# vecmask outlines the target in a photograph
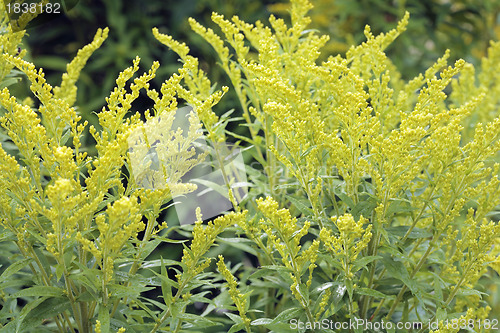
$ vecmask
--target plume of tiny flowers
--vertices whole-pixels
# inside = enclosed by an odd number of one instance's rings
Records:
[[[231,212],[212,221],[209,221],[207,226],[204,228],[202,224],[202,217],[200,209],[198,207],[196,211],[197,220],[193,229],[193,239],[189,248],[185,248],[183,252],[182,262],[187,269],[187,274],[178,275],[177,278],[182,279],[187,278],[187,276],[195,276],[203,271],[210,263],[210,259],[202,260],[202,257],[214,243],[217,236],[229,226],[238,224],[246,218],[247,211],[237,213]]]
[[[92,42],[78,51],[76,56],[67,66],[67,72],[62,75],[62,81],[60,86],[54,88],[54,96],[55,98],[64,100],[70,107],[76,102],[77,90],[76,83],[79,77],[80,73],[87,61],[94,51],[98,49],[107,38],[109,30],[110,29],[107,28],[103,29],[98,29]]]
[[[94,242],[87,239],[78,231],[76,238],[82,245],[85,250],[93,254],[96,258],[102,270],[104,275],[103,279],[105,284],[112,280],[114,268],[113,267],[114,259],[119,256],[121,250],[127,241],[132,238],[136,238],[138,233],[143,230],[145,226],[141,219],[141,215],[139,212],[139,206],[136,198],[131,198],[123,196],[112,204],[108,204],[105,213],[96,216],[95,222],[99,231],[100,235]]]
[[[316,238],[307,249],[301,251],[302,246],[300,244],[302,238],[309,232],[310,222],[306,221],[302,227],[299,227],[296,218],[292,218],[288,209],[280,209],[278,204],[272,197],[266,197],[266,199],[260,198],[256,201],[259,210],[264,215],[265,219],[261,219],[260,223],[268,238],[268,244],[277,250],[285,267],[289,269],[292,282],[290,289],[295,298],[305,310],[309,319],[314,319],[310,310],[310,300],[304,290],[310,287],[312,280],[313,271],[316,266],[317,255],[320,243]],[[309,270],[309,276],[306,283],[302,283],[302,275],[306,268]]]
[[[337,227],[339,233],[336,237],[330,230],[323,228],[320,232],[320,238],[325,244],[327,248],[335,258],[339,258],[342,264],[344,276],[348,279],[354,278],[353,265],[360,252],[367,247],[371,239],[372,235],[371,230],[373,225],[369,224],[364,230],[363,225],[369,222],[362,215],[357,223],[351,214],[345,214],[339,217],[333,217],[331,218]]]
[[[219,271],[223,276],[227,282],[229,289],[229,294],[232,300],[236,306],[241,317],[245,325],[246,332],[251,332],[250,325],[250,319],[246,315],[248,309],[247,302],[247,295],[242,294],[238,289],[236,280],[225,264],[223,256],[219,255],[217,265]]]
[[[184,248],[181,261],[182,273],[175,274],[178,284],[177,293],[168,306],[170,307],[157,322],[152,331],[155,331],[162,326],[165,320],[171,316],[176,316],[185,310],[191,296],[190,291],[193,287],[190,283],[195,277],[201,273],[210,265],[211,259],[203,257],[213,244],[217,236],[225,230],[229,226],[242,223],[246,218],[247,211],[239,212],[231,212],[212,221],[208,222],[208,225],[204,228],[202,224],[202,217],[201,210],[198,206],[196,210],[196,219],[192,234],[193,238],[190,246]],[[183,302],[182,308],[177,305],[178,309],[172,314],[172,307],[181,297]]]
[[[156,39],[170,48],[179,55],[183,63],[183,67],[179,71],[188,89],[179,86],[178,89],[179,96],[186,100],[195,110],[209,133],[208,138],[216,142],[225,142],[225,137],[224,132],[217,131],[217,125],[219,118],[212,110],[212,107],[218,103],[224,94],[228,91],[228,87],[222,87],[222,91],[211,93],[211,83],[203,71],[199,67],[199,60],[189,54],[189,49],[184,43],[180,43],[176,41],[169,35],[159,33],[158,29],[154,27],[153,34]]]
[[[448,260],[442,275],[456,283],[451,293],[450,300],[462,286],[473,287],[486,270],[488,265],[495,261],[497,255],[495,245],[500,235],[500,225],[491,221],[489,223],[486,219],[478,220],[474,217],[475,210],[470,208],[465,221],[461,230],[462,237],[452,243],[448,241],[446,244],[454,250],[448,250]],[[458,234],[456,232],[450,236]]]
[[[324,293],[318,306],[318,309],[315,316],[315,320],[318,321],[323,313],[325,312],[325,310],[329,303],[329,300],[332,294],[331,288],[328,288]]]
[[[2,32],[0,35],[0,45],[2,45],[0,59],[0,82],[2,82],[6,76],[10,73],[14,66],[13,64],[7,61],[6,55],[10,55],[15,56],[18,52],[18,45],[20,44],[25,33],[25,30],[13,31],[12,27],[9,23],[9,19],[7,11],[5,8],[5,2],[2,0],[0,3],[0,28]],[[26,54],[27,50],[22,50],[17,56],[22,59]]]

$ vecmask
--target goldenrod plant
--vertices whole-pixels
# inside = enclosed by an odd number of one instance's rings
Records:
[[[155,62],[144,74],[139,74],[140,58],[120,73],[103,109],[98,113],[100,128],[89,127],[98,154],[89,157],[81,143],[86,126],[76,108],[76,80],[93,51],[105,41],[109,29],[99,30],[90,44],[83,48],[69,65],[58,88],[46,83],[43,71],[26,61],[17,49],[23,32],[13,32],[4,16],[2,21],[1,94],[0,203],[2,270],[0,277],[0,332],[380,332],[494,332],[498,329],[500,254],[500,71],[500,42],[492,42],[479,70],[461,59],[448,65],[449,51],[424,73],[407,82],[383,51],[406,29],[410,15],[406,13],[392,31],[375,36],[365,27],[366,42],[350,48],[345,57],[332,55],[322,62],[318,60],[329,38],[307,29],[311,19],[306,15],[313,5],[307,0],[291,0],[291,26],[271,15],[269,28],[261,22],[250,24],[235,16],[229,19],[215,13],[211,16],[221,34],[190,19],[191,28],[213,46],[233,86],[216,89],[186,45],[154,28],[153,35],[180,56],[182,67],[163,83],[159,92],[149,87],[160,65]],[[234,137],[244,152],[250,191],[241,199],[226,174],[224,187],[233,209],[208,222],[203,222],[203,210],[195,209],[196,220],[180,226],[164,221],[162,211],[172,209],[172,197],[193,192],[197,187],[183,178],[206,154],[196,154],[194,142],[202,137],[211,143],[215,163],[225,170],[222,143]],[[35,100],[18,100],[6,86],[19,70],[29,79]],[[218,116],[217,105],[229,88],[236,92],[242,117]],[[175,113],[184,103],[193,108],[185,134],[171,125]],[[132,104],[144,92],[155,104],[143,117]],[[183,245],[181,258],[165,258],[159,247]],[[229,121],[238,121],[248,129],[246,137],[226,130]]]

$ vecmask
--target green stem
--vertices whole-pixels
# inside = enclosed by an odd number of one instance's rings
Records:
[[[41,273],[43,282],[46,286],[50,286],[50,279],[42,265],[39,258],[34,251],[33,248],[31,248],[25,250],[17,241],[16,244],[22,255],[26,258],[33,258],[39,269],[38,271],[31,263],[28,265],[34,275]],[[54,317],[54,320],[60,331],[60,332],[64,332],[61,326],[66,319],[66,321],[73,332],[74,332],[72,327],[71,322],[66,313],[63,313],[58,316]],[[15,228],[10,229],[14,232]],[[58,317],[61,316],[61,318]]]
[[[381,309],[383,305],[384,304],[386,299],[384,297],[380,302],[376,309],[372,315],[369,320],[371,321],[374,317],[375,319]]]
[[[188,278],[184,280],[177,290],[176,294],[169,305],[170,305],[163,315],[157,322],[153,328],[150,333],[155,333],[161,326],[171,313],[170,308],[173,304],[175,304],[182,294],[183,291],[187,284],[191,279],[192,278],[188,276]]]
[[[265,116],[264,133],[266,144],[266,150],[267,166],[266,164],[265,169],[269,182],[270,192],[271,196],[274,196],[274,190],[275,182],[274,184],[275,176],[275,157],[270,148],[271,147],[270,143],[272,140],[273,136],[271,128],[271,116],[266,114]]]
[[[368,256],[373,256],[377,255],[378,249],[380,243],[381,235],[379,228],[376,228],[376,234],[375,232],[374,242],[371,242],[371,246],[368,252]],[[366,319],[369,306],[370,302],[371,304],[372,297],[371,297],[365,295],[363,300],[362,307],[362,318]],[[370,289],[374,286],[374,278],[376,266],[376,260],[371,263],[369,281],[366,287]],[[371,220],[373,224],[374,223],[376,215],[375,211],[373,211]]]
[[[413,279],[416,274],[421,268],[427,259],[433,249],[435,245],[435,238],[437,237],[433,237],[426,251],[419,261],[417,265],[410,276],[410,280]],[[395,311],[403,295],[406,291],[408,287],[406,286],[408,285],[403,285],[386,317],[386,320],[390,320],[390,319]]]
[[[233,206],[233,207],[236,211],[238,210],[238,206],[236,202],[232,202],[234,201],[234,194],[232,190],[228,175],[227,174],[225,168],[224,162],[219,150],[215,146],[219,144],[220,143],[214,143],[214,147],[216,155],[216,158],[220,168],[223,176],[224,182],[228,191],[228,193],[232,199],[233,200],[230,200]]]
[[[462,271],[461,277],[459,281],[455,286],[445,302],[445,307],[448,307],[455,297],[460,288],[464,282],[468,272],[473,265],[475,261],[471,260],[467,266],[467,267],[463,273]],[[429,321],[429,323],[435,320],[436,316],[436,313]],[[423,332],[426,327],[421,329],[418,333],[423,333]],[[481,253],[483,249],[482,249],[478,252]]]
[[[78,328],[79,331],[84,332],[85,332],[83,326],[82,318],[78,308],[76,306],[76,301],[73,295],[73,291],[68,277],[69,275],[65,266],[63,262],[64,272],[64,277],[67,294],[67,296],[70,301],[71,307],[73,311]]]
[[[145,233],[131,267],[129,270],[129,276],[135,275],[140,267],[142,262],[140,259],[142,257],[142,253],[145,247],[151,238],[156,220],[155,216],[158,216],[156,211],[147,215],[148,222]],[[114,301],[112,310],[110,316],[113,317],[115,313],[118,308],[120,300],[118,299]],[[125,284],[126,287],[130,286],[130,281]],[[123,298],[123,303],[126,303],[127,297]]]

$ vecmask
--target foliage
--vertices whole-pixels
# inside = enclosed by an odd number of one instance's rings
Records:
[[[27,59],[38,67],[44,68],[47,81],[54,85],[58,84],[60,72],[65,70],[66,63],[75,56],[79,48],[85,45],[99,27],[108,26],[110,30],[107,40],[96,52],[95,59],[82,71],[80,79],[77,83],[79,90],[77,105],[83,119],[99,129],[99,123],[94,111],[99,110],[104,106],[104,99],[114,86],[114,81],[119,72],[129,65],[139,53],[141,57],[140,70],[148,69],[155,59],[163,65],[157,71],[157,76],[166,77],[177,71],[179,64],[174,54],[153,46],[156,42],[151,32],[152,27],[161,27],[177,38],[190,40],[203,68],[211,68],[211,77],[222,83],[225,79],[222,72],[215,64],[215,56],[200,38],[190,39],[195,35],[186,33],[189,29],[187,17],[196,17],[202,22],[210,22],[210,13],[217,8],[225,13],[231,14],[240,10],[246,13],[247,18],[264,19],[266,11],[262,12],[263,5],[258,2],[248,0],[216,2],[212,1],[186,0],[182,2],[165,0],[134,1],[126,3],[120,0],[80,0],[73,9],[66,12],[66,16],[29,30],[22,47],[30,50]],[[96,154],[91,136],[85,130],[81,148],[91,154]],[[142,93],[133,104],[142,110],[150,107],[151,101]],[[150,85],[158,90],[162,83],[154,81]],[[30,91],[26,85],[18,85],[17,89]],[[222,103],[226,105],[231,104],[227,96]]]
[[[478,331],[493,331],[492,307],[499,306],[486,294],[498,285],[500,269],[500,162],[499,72],[500,43],[492,42],[476,76],[474,66],[461,59],[448,66],[449,51],[424,73],[407,82],[383,51],[405,30],[410,16],[405,13],[394,30],[374,37],[369,26],[364,29],[366,41],[349,49],[345,55],[318,60],[329,38],[308,30],[310,1],[291,0],[291,26],[271,15],[270,28],[261,23],[247,24],[235,16],[230,20],[214,12],[212,18],[222,32],[218,34],[190,18],[191,28],[213,46],[240,102],[243,118],[232,119],[212,111],[229,88],[216,89],[186,45],[154,28],[153,36],[178,54],[183,66],[156,90],[150,86],[160,66],[155,61],[148,71],[138,76],[140,58],[120,73],[102,111],[98,114],[99,128],[88,126],[98,152],[93,156],[81,150],[82,133],[88,125],[75,110],[76,81],[89,56],[105,41],[109,29],[99,30],[90,44],[79,51],[57,88],[46,83],[44,73],[15,52],[23,33],[13,33],[3,19],[1,81],[5,87],[15,67],[27,76],[37,103],[17,100],[6,86],[1,92],[3,142],[0,151],[0,195],[1,251],[9,256],[0,277],[1,287],[0,331],[145,332],[169,331],[284,332],[312,330],[313,326],[295,326],[291,323],[358,322],[422,322],[421,332],[458,332],[461,328],[446,324],[459,320]],[[198,208],[194,225],[174,226],[159,218],[174,196],[191,192],[196,186],[181,180],[203,158],[191,149],[195,140],[206,137],[219,157],[219,143],[236,137],[251,162],[244,167],[252,186],[245,200],[238,205],[229,180],[225,184],[234,209],[205,224]],[[147,110],[145,119],[170,122],[180,103],[190,104],[203,126],[203,134],[192,112],[186,137],[168,125],[156,146],[133,135],[147,129],[132,105],[143,91],[151,99],[152,111]],[[161,243],[184,245],[181,260],[150,258]],[[132,164],[136,158],[143,161],[141,172],[148,169],[152,180],[163,185],[146,189]],[[246,137],[227,130],[229,121],[238,121],[250,131]],[[245,260],[237,265],[226,259],[230,249],[244,254]],[[213,263],[217,245],[224,253]],[[160,292],[158,299],[147,295],[153,289]],[[438,327],[426,326],[437,321]]]
[[[444,53],[446,49],[450,49],[452,59],[462,58],[476,65],[482,57],[486,55],[490,39],[498,40],[500,36],[500,2],[496,0],[477,1],[469,0],[456,0],[452,1],[430,0],[426,1],[410,0],[385,1],[377,0],[358,0],[354,1],[346,0],[315,0],[310,15],[312,19],[311,27],[332,37],[323,50],[323,54],[333,54],[337,53],[345,54],[351,45],[360,43],[364,41],[363,28],[368,24],[377,34],[386,30],[388,25],[396,24],[398,18],[403,16],[406,9],[411,13],[412,18],[407,27],[407,31],[390,47],[386,51],[388,55],[395,63],[400,70],[405,79],[409,79],[431,66],[435,59]],[[286,14],[290,7],[289,3],[277,3],[269,6],[269,10],[276,14]]]

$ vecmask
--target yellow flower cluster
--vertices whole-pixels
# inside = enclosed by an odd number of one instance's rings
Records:
[[[290,277],[293,282],[289,289],[300,304],[306,311],[308,318],[313,319],[312,314],[309,309],[310,305],[310,301],[301,290],[301,288],[310,287],[312,282],[313,274],[314,269],[317,267],[315,263],[318,257],[319,240],[315,239],[307,249],[301,251],[302,246],[300,243],[302,238],[309,232],[310,222],[306,221],[300,229],[296,218],[292,218],[288,209],[279,209],[278,203],[269,196],[265,200],[261,198],[257,200],[257,205],[259,210],[266,217],[258,222],[268,239],[266,249],[270,253],[275,250],[280,254],[283,265],[290,271]],[[309,271],[309,277],[305,284],[302,281],[302,276],[307,268]]]
[[[445,242],[447,250],[447,264],[442,274],[449,280],[454,281],[456,285],[453,291],[454,294],[462,287],[473,287],[479,279],[486,271],[489,264],[492,267],[500,254],[500,250],[497,244],[500,237],[500,225],[491,221],[485,219],[479,220],[475,216],[475,211],[471,208],[468,212],[467,217],[463,224],[461,231],[462,235],[460,239],[456,239],[457,231],[449,236],[448,242]]]
[[[158,40],[169,47],[178,54],[183,62],[183,66],[179,71],[185,83],[189,90],[185,90],[184,88],[178,87],[179,96],[187,100],[195,110],[198,116],[205,126],[209,133],[208,138],[216,142],[225,142],[225,133],[217,129],[218,116],[212,111],[212,107],[219,102],[223,95],[229,89],[223,86],[222,90],[211,94],[211,83],[202,70],[198,68],[198,59],[189,54],[189,49],[183,42],[182,44],[174,40],[168,35],[159,33],[158,29],[154,28],[153,33]]]
[[[330,296],[331,298],[332,293],[331,289],[327,289],[324,293],[319,304],[318,309],[315,316],[315,320],[317,321],[319,320],[321,315],[325,313],[325,310],[329,304]]]
[[[138,232],[144,230],[145,226],[141,221],[141,215],[139,212],[139,206],[136,199],[127,197],[123,197],[111,204],[108,204],[105,214],[100,214],[95,218],[95,222],[99,231],[100,235],[94,242],[84,238],[79,231],[75,237],[82,243],[83,247],[86,251],[91,252],[104,272],[104,279],[106,283],[110,281],[113,275],[113,261],[119,254],[121,249],[130,238],[136,238]]]
[[[349,213],[344,215],[339,217],[332,217],[332,220],[338,228],[339,235],[335,236],[331,231],[325,228],[320,231],[320,238],[324,243],[333,256],[340,258],[346,279],[352,279],[354,275],[353,268],[354,263],[361,251],[367,247],[371,239],[372,235],[371,230],[373,225],[369,224],[364,230],[363,225],[369,221],[361,216],[357,223]]]
[[[250,327],[250,319],[246,315],[248,309],[248,305],[246,295],[241,294],[237,287],[237,283],[234,276],[229,270],[225,264],[223,256],[219,255],[217,265],[219,271],[223,276],[226,280],[229,288],[229,294],[232,300],[235,304],[240,315],[245,325],[247,332],[251,332]]]
[[[109,29],[107,28],[103,30],[99,29],[93,41],[78,51],[77,55],[67,66],[67,72],[62,75],[61,85],[54,88],[54,97],[65,101],[70,107],[76,102],[77,90],[76,83],[79,77],[80,73],[87,61],[94,51],[100,47],[108,35]]]
[[[2,82],[15,66],[24,73],[31,82],[30,89],[40,102],[38,110],[27,100],[19,103],[6,87],[0,91],[0,104],[2,108],[1,127],[17,147],[19,161],[0,146],[0,224],[14,235],[22,255],[33,260],[44,285],[48,286],[54,276],[65,281],[65,293],[72,304],[78,331],[87,331],[88,324],[82,316],[92,316],[97,305],[79,309],[76,300],[83,290],[71,281],[75,266],[73,262],[76,256],[81,267],[90,266],[92,261],[102,274],[100,278],[102,301],[106,307],[110,293],[107,285],[120,282],[113,281],[116,260],[128,255],[133,263],[129,273],[133,275],[139,270],[149,241],[167,226],[165,222],[159,227],[156,220],[165,204],[173,196],[193,191],[197,186],[181,183],[181,177],[203,159],[204,155],[195,156],[193,142],[203,135],[198,119],[193,113],[189,118],[189,127],[185,133],[169,125],[160,129],[142,124],[138,111],[129,118],[133,103],[143,89],[154,102],[154,114],[146,110],[146,120],[172,124],[179,97],[191,103],[202,120],[210,129],[212,137],[224,140],[224,132],[211,108],[221,99],[227,88],[212,93],[210,84],[201,71],[196,72],[197,60],[192,57],[186,60],[183,68],[164,83],[160,92],[150,89],[149,82],[155,77],[159,64],[154,62],[150,70],[138,76],[140,58],[136,58],[131,66],[119,74],[115,88],[106,100],[106,105],[98,115],[101,132],[91,125],[89,131],[96,141],[97,156],[89,156],[81,150],[81,136],[88,124],[83,122],[73,106],[76,100],[77,89],[75,84],[87,60],[108,36],[108,29],[99,29],[91,43],[80,50],[63,75],[60,87],[53,87],[47,83],[43,71],[22,58],[26,52],[17,52],[17,45],[24,34],[14,33],[6,25],[7,19],[2,11],[0,19],[2,27],[1,41],[0,73]],[[168,180],[168,186],[153,188],[141,188],[134,180],[133,174],[141,171],[132,167],[142,149],[151,150],[153,142],[134,142],[135,133],[145,133],[154,141],[158,138],[159,176],[164,182]],[[243,212],[215,220],[204,232],[201,226],[195,227],[195,238],[192,251],[199,260],[211,244],[227,225],[244,218]],[[45,270],[46,265],[40,262],[39,244],[34,248],[36,242],[41,242],[45,254],[55,260],[57,267],[54,272]],[[128,169],[129,181],[123,184],[123,168]],[[199,266],[188,266],[193,274],[197,274]],[[152,170],[151,160],[145,162],[144,169]],[[190,90],[185,89],[179,82],[184,79]],[[58,318],[71,326],[70,318]],[[138,233],[145,230],[142,240],[137,239]],[[147,226],[142,221],[143,215],[147,221]],[[204,238],[211,229],[209,239]]]
[[[193,238],[190,246],[184,248],[181,263],[182,273],[176,274],[177,284],[177,292],[168,305],[168,309],[156,323],[152,332],[156,332],[164,323],[168,318],[178,316],[180,307],[182,307],[182,313],[189,302],[191,288],[190,283],[209,266],[211,262],[211,258],[204,258],[206,253],[214,243],[217,236],[230,226],[241,224],[245,221],[246,217],[247,211],[239,212],[231,212],[212,221],[208,222],[208,224],[204,229],[201,211],[199,207],[196,210],[196,221],[192,232]],[[180,323],[175,321],[171,325],[171,329],[176,330],[174,327]],[[183,303],[176,304],[181,298]],[[172,309],[177,308],[173,314]]]
[[[329,40],[308,31],[310,0],[291,0],[292,26],[271,15],[269,28],[260,23],[250,24],[214,13],[211,18],[220,28],[226,41],[191,18],[191,27],[214,47],[240,101],[250,138],[240,138],[251,145],[248,149],[264,171],[261,193],[268,197],[256,199],[255,217],[247,222],[247,211],[235,210],[204,225],[198,208],[191,245],[185,246],[175,282],[162,275],[162,290],[172,284],[177,291],[159,318],[155,316],[154,333],[169,319],[172,331],[181,330],[180,314],[186,310],[197,282],[193,283],[212,263],[206,254],[223,231],[236,224],[256,246],[260,265],[284,268],[291,293],[284,296],[296,299],[310,322],[339,309],[329,305],[335,292],[326,287],[316,303],[310,300],[322,278],[313,275],[318,264],[329,280],[342,280],[349,293],[349,315],[367,317],[372,309],[377,316],[385,301],[376,301],[380,294],[376,287],[394,267],[401,268],[401,287],[386,316],[389,320],[400,309],[409,288],[416,312],[423,294],[449,308],[459,311],[471,306],[463,320],[486,319],[489,307],[480,308],[480,296],[464,297],[462,290],[475,287],[490,267],[500,272],[500,225],[488,216],[500,205],[500,164],[494,162],[500,151],[499,83],[500,43],[492,43],[487,57],[482,60],[483,73],[475,79],[474,67],[461,59],[448,66],[449,51],[423,74],[406,83],[383,51],[407,28],[408,13],[391,32],[374,37],[369,26],[365,30],[366,42],[349,50],[344,58],[337,55],[319,64],[320,50]],[[99,302],[88,307],[78,300],[85,286],[70,279],[83,268],[100,270],[100,305],[106,312],[115,277],[117,260],[127,257],[132,263],[128,275],[137,274],[153,240],[162,241],[159,231],[168,227],[165,221],[159,227],[156,220],[172,196],[193,191],[196,185],[182,183],[181,178],[205,157],[195,153],[194,142],[203,137],[202,122],[223,170],[223,143],[226,139],[227,117],[216,115],[213,109],[229,88],[216,91],[187,46],[153,29],[154,36],[178,54],[183,64],[179,71],[163,83],[159,92],[149,87],[160,66],[156,61],[143,75],[138,75],[140,58],[117,76],[116,85],[98,116],[101,132],[91,125],[89,130],[96,142],[97,157],[80,152],[82,134],[86,126],[73,106],[76,99],[76,81],[89,56],[106,40],[108,29],[98,30],[92,43],[82,49],[69,65],[58,88],[47,83],[43,72],[16,53],[21,34],[7,30],[1,36],[0,81],[6,78],[15,66],[26,74],[40,106],[36,110],[29,101],[18,102],[7,87],[0,91],[0,104],[4,110],[0,124],[19,151],[17,160],[0,146],[0,225],[12,234],[21,254],[30,260],[30,269],[40,269],[40,283],[47,286],[63,277],[64,293],[72,303],[75,319],[56,318],[65,324],[79,323],[78,331],[87,331]],[[248,298],[239,291],[237,282],[220,256],[217,266],[228,284],[229,294],[249,332]],[[193,107],[187,131],[173,128],[179,98]],[[434,268],[434,288],[443,280],[445,292],[430,295],[411,282],[418,278],[427,279],[428,267]],[[145,112],[146,125],[132,106],[143,90],[155,105]],[[37,243],[56,265],[53,273],[41,259]],[[390,266],[390,256],[401,256],[397,266]],[[121,300],[112,298],[114,314]],[[294,216],[297,211],[308,216],[302,220]],[[451,85],[454,92],[448,97],[445,89]],[[439,332],[454,330],[441,324]],[[228,182],[229,197],[237,203]],[[101,331],[101,322],[96,322],[95,331]],[[130,178],[123,183],[123,169]],[[299,187],[292,194],[289,186]],[[304,195],[309,202],[296,199]],[[435,258],[444,252],[446,259]]]
[[[7,14],[7,10],[5,8],[5,4],[4,0],[0,0],[0,26],[6,33],[0,34],[0,44],[2,47],[1,51],[0,66],[0,82],[4,82],[4,80],[14,67],[14,65],[6,60],[8,55],[15,56],[18,52],[18,47],[25,33],[25,30],[18,30],[14,32],[10,24],[8,24],[9,18]],[[26,50],[21,50],[18,56],[21,58],[26,55]]]
[[[202,257],[214,243],[217,236],[230,226],[240,224],[246,217],[247,212],[231,212],[212,221],[204,228],[202,224],[202,217],[199,207],[196,212],[197,216],[197,220],[193,228],[193,239],[189,248],[185,248],[183,251],[182,263],[186,266],[186,271],[182,274],[177,275],[177,280],[188,280],[200,273],[210,265],[211,260],[210,258],[202,259]]]

